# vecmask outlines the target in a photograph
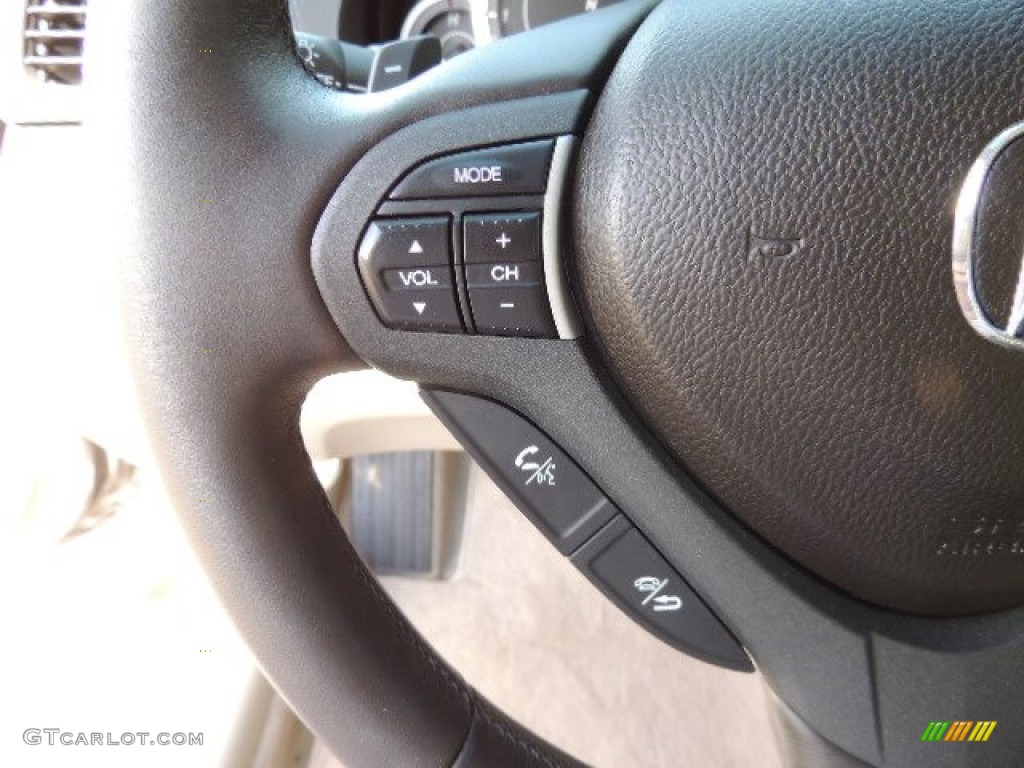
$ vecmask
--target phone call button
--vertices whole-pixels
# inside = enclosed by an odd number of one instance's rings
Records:
[[[542,431],[514,411],[487,399],[443,391],[423,392],[423,398],[494,481],[563,554],[571,554],[606,524],[617,512],[616,508],[572,459]]]

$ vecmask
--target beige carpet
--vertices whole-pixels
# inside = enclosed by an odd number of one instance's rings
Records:
[[[500,707],[561,748],[598,768],[752,768],[773,768],[780,764],[773,740],[760,679],[756,676],[729,672],[692,659],[664,645],[623,615],[562,558],[478,470],[474,470],[469,513],[458,575],[451,583],[387,579],[384,585],[415,624],[456,669]]]

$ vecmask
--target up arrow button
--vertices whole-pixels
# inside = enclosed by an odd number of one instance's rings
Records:
[[[430,161],[415,168],[400,183],[390,197],[398,200],[501,195],[539,195],[544,193],[553,145],[551,140],[537,141],[482,149],[446,156]]]

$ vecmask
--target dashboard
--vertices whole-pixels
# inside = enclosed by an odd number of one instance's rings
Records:
[[[306,69],[323,84],[336,89],[357,92],[383,90],[400,84],[435,65],[493,41],[614,4],[621,0],[288,0],[298,56]]]
[[[373,5],[369,0],[290,0],[289,4],[296,31],[366,43],[410,38],[422,35],[434,36],[441,41],[443,59],[450,59],[475,47],[555,21],[610,5],[620,0],[421,0],[411,3],[399,3],[393,12],[354,8],[358,4]],[[345,19],[360,25],[375,27],[368,40],[365,30],[351,30]]]

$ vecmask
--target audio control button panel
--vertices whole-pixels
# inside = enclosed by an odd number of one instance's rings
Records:
[[[581,336],[581,326],[563,271],[559,222],[566,175],[572,158],[573,136],[482,148],[431,159],[408,171],[386,200],[382,201],[365,229],[356,256],[360,279],[381,323],[395,330],[561,339]]]

